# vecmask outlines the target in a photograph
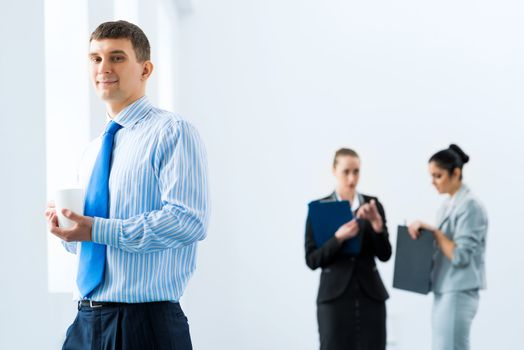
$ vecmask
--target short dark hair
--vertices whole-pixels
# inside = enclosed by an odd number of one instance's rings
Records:
[[[461,171],[460,179],[462,180],[462,173],[463,165],[469,161],[469,157],[459,146],[455,144],[451,144],[448,148],[440,151],[434,154],[429,160],[429,162],[435,162],[437,166],[448,171],[449,175],[452,175],[454,170],[458,167]]]
[[[135,52],[136,57],[139,62],[143,62],[150,59],[150,45],[147,37],[143,31],[136,25],[126,21],[120,20],[118,21],[106,22],[99,25],[91,35],[90,42],[93,40],[112,39],[129,39],[131,42]]]
[[[353,150],[348,148],[341,148],[336,151],[333,161],[333,167],[336,167],[337,162],[337,158],[340,156],[349,156],[357,158],[359,158],[359,156],[356,151]]]

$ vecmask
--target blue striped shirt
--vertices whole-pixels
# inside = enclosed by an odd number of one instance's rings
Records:
[[[92,241],[107,245],[106,264],[104,279],[91,295],[91,300],[134,303],[167,300],[178,301],[195,269],[197,242],[205,238],[209,213],[206,154],[200,138],[195,128],[175,114],[153,107],[145,96],[120,112],[113,120],[124,127],[115,134],[109,183],[110,201],[110,218],[93,218]],[[87,184],[101,143],[97,138],[88,148],[80,164],[79,179],[82,184]],[[65,245],[69,251],[76,252],[82,245],[75,243]]]

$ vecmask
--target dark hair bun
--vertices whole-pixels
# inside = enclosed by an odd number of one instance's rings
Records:
[[[457,154],[464,164],[468,162],[470,158],[469,157],[459,146],[455,144],[451,144],[449,147],[449,149],[453,151]]]

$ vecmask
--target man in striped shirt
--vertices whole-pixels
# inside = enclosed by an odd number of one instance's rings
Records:
[[[45,210],[50,231],[62,239],[67,250],[79,256],[83,248],[82,242],[93,242],[105,246],[105,268],[100,282],[86,296],[78,289],[75,294],[79,301],[77,317],[68,330],[63,349],[192,349],[187,320],[178,302],[195,268],[197,242],[205,238],[209,212],[205,150],[196,129],[177,115],[152,106],[145,95],[146,83],[153,70],[148,39],[138,26],[124,21],[102,23],[92,34],[90,41],[90,75],[96,92],[106,104],[109,119],[122,127],[114,134],[108,182],[109,193],[107,218],[86,216],[63,209],[62,214],[76,223],[71,229],[59,228],[56,213],[52,204]],[[102,143],[100,138],[91,143],[83,156],[79,173],[81,183],[87,184],[95,166],[95,160]]]

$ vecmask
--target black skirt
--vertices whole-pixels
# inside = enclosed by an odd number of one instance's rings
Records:
[[[336,299],[317,304],[317,316],[320,336],[321,350],[386,350],[386,311],[385,302],[372,299],[368,297],[360,287],[357,278],[351,278],[347,288],[341,296]]]

